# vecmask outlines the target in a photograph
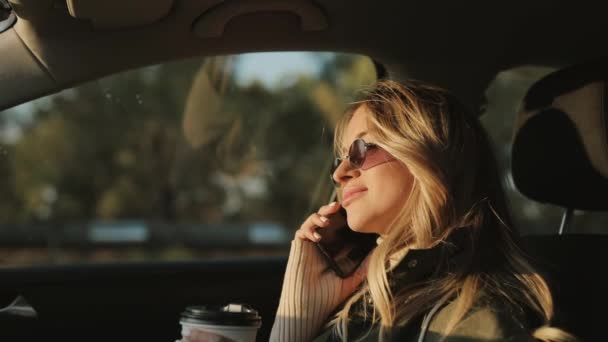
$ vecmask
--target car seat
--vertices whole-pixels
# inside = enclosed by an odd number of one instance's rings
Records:
[[[604,274],[608,268],[604,264],[608,259],[608,235],[594,234],[577,234],[577,228],[571,221],[573,210],[598,211],[608,211],[608,60],[600,60],[564,68],[548,75],[534,84],[527,92],[516,121],[512,151],[512,172],[514,184],[521,193],[533,200],[563,207],[564,213],[560,227],[554,227],[556,234],[524,237],[525,246],[532,258],[549,280],[554,296],[557,316],[555,324],[574,334],[583,341],[605,341],[602,325],[603,310],[608,308],[608,283]]]

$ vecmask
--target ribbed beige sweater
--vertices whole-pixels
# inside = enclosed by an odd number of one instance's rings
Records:
[[[331,313],[337,308],[341,301],[340,294],[343,280],[330,270],[320,253],[312,242],[295,238],[292,242],[288,261],[285,273],[279,305],[272,329],[270,338],[270,342],[292,342],[311,341],[320,333],[323,326],[328,320]],[[404,250],[390,257],[390,266],[391,270],[405,255],[407,251]],[[378,239],[379,244],[383,239]]]
[[[283,283],[280,301],[270,338],[271,342],[305,342],[313,340],[320,332],[323,325],[338,305],[342,279],[329,270],[313,242],[305,241],[296,238],[291,244],[291,248]]]

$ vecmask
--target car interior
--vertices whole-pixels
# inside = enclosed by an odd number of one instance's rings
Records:
[[[601,43],[608,29],[603,2],[563,3],[547,0],[495,3],[481,2],[325,0],[0,0],[0,159],[0,172],[6,180],[25,183],[37,173],[12,172],[2,164],[17,158],[19,149],[11,147],[5,123],[12,114],[33,111],[30,102],[42,98],[40,116],[48,115],[52,103],[84,113],[80,118],[104,130],[92,109],[44,100],[61,92],[66,99],[82,94],[75,87],[104,87],[109,77],[137,70],[172,63],[202,58],[207,64],[183,67],[187,75],[228,62],[223,56],[268,52],[307,52],[352,54],[367,57],[374,78],[420,79],[448,89],[486,120],[488,103],[488,88],[500,73],[528,65],[551,69],[532,79],[516,109],[501,111],[495,125],[514,128],[504,149],[515,196],[526,199],[528,213],[538,219],[535,234],[526,234],[526,227],[520,227],[527,252],[550,281],[556,304],[556,324],[584,341],[601,341],[601,310],[608,306],[607,283],[602,276],[608,240],[608,220],[600,218],[583,227],[580,223],[587,213],[608,213],[608,45]],[[161,234],[176,236],[193,249],[214,248],[215,257],[129,262],[42,262],[31,265],[0,255],[0,341],[76,340],[99,341],[174,341],[180,338],[179,315],[188,304],[247,303],[259,311],[263,321],[256,340],[268,340],[279,298],[293,226],[281,246],[264,255],[230,254],[225,250],[244,250],[232,240],[207,234],[197,243],[188,234],[198,228],[194,225],[178,230],[177,218],[159,223]],[[7,219],[17,209],[0,209],[0,252],[7,248],[11,231],[27,237],[14,244],[13,251],[29,248],[53,249],[54,229],[37,234],[30,226],[47,223],[58,225],[72,217],[56,217],[47,213],[36,219]],[[184,88],[171,78],[176,66],[165,75],[172,83],[148,98],[165,96],[179,100],[180,113],[202,112],[200,105],[210,106],[217,102],[206,82],[194,80]],[[301,177],[313,184],[325,182],[304,195],[322,202],[330,198],[331,185],[325,173],[322,180],[314,172],[322,168],[302,157],[311,172]],[[226,122],[239,121],[227,111],[205,123],[210,127],[229,127],[213,138],[229,137],[243,129]],[[277,145],[290,145],[298,129],[282,133],[268,122],[268,131],[251,139],[277,138]],[[47,152],[43,143],[32,143],[31,170],[42,169]],[[301,220],[314,201],[299,200],[297,210],[289,210],[290,224]],[[252,102],[244,102],[256,124],[264,124],[262,113]],[[326,153],[313,156],[329,166],[332,156],[327,136],[322,137]],[[308,107],[285,120],[297,120],[297,125],[308,125]],[[562,222],[544,220],[538,206],[546,205]],[[53,175],[71,167],[60,155],[50,155],[58,160]],[[184,140],[196,146],[197,133],[184,126]],[[100,217],[90,217],[91,221],[122,212],[108,204]],[[135,242],[143,233],[135,221],[128,221]],[[261,90],[252,86],[242,98],[261,98]],[[99,167],[103,161],[83,158],[81,167]],[[219,144],[217,150],[237,151],[242,145]],[[162,125],[148,124],[135,129],[158,131]],[[123,112],[116,112],[110,122],[126,121]],[[60,134],[58,141],[68,150],[73,144]],[[78,182],[102,182],[96,177],[84,175]],[[154,173],[161,174],[162,165],[145,165]],[[290,202],[287,189],[275,201]],[[266,225],[255,229],[273,235],[274,229]],[[125,205],[136,205],[137,198],[126,197]],[[44,191],[46,198],[56,198],[55,191]],[[122,81],[127,89],[132,86],[128,75]],[[218,184],[231,184],[226,178],[215,178]],[[273,186],[288,188],[292,184],[276,182]],[[163,217],[174,218],[180,215],[170,211]],[[195,220],[214,217],[210,211]],[[236,236],[243,230],[225,228]],[[202,194],[206,201],[216,201],[215,197]],[[202,163],[195,171],[203,172],[206,164]],[[0,180],[0,192],[8,191]],[[101,139],[95,134],[82,139]],[[259,189],[250,181],[248,189]],[[239,218],[237,208],[230,217]],[[253,124],[245,119],[241,127]]]
[[[576,226],[572,221],[573,210],[607,211],[605,196],[608,184],[605,174],[608,160],[606,134],[608,130],[606,118],[606,59],[572,66],[550,74],[537,82],[527,92],[516,120],[512,151],[512,165],[513,179],[519,190],[529,198],[564,208],[563,218],[554,235],[525,236],[528,250],[552,282],[557,309],[565,326],[585,340],[598,340],[600,336],[594,325],[591,313],[599,311],[606,302],[606,298],[602,293],[608,284],[594,269],[593,263],[602,259],[607,238],[600,234],[577,234]]]

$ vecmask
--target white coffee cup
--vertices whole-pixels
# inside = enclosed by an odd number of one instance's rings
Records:
[[[199,330],[226,337],[237,342],[255,342],[258,330],[261,325],[261,318],[256,310],[247,305],[230,303],[226,305],[189,306],[181,315],[180,323],[182,327],[181,333],[182,338],[188,336],[192,330]]]

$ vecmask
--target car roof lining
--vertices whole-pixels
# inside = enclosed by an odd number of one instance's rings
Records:
[[[111,1],[71,0],[66,0],[67,9],[70,15],[75,18],[89,20],[94,28],[99,30],[118,29],[142,26],[160,20],[168,15],[173,5],[173,0],[133,0]]]
[[[65,1],[10,0],[19,18],[12,30],[19,36],[30,52],[19,49],[11,53],[24,57],[1,61],[3,70],[23,70],[3,77],[0,86],[0,110],[31,99],[58,91],[83,82],[128,69],[196,56],[268,51],[331,51],[364,54],[384,65],[392,77],[398,79],[411,77],[436,83],[450,89],[470,105],[478,105],[488,84],[499,71],[523,64],[563,65],[608,53],[608,45],[596,43],[602,40],[608,24],[599,14],[601,5],[589,5],[576,8],[545,0],[532,4],[516,2],[499,10],[477,1],[461,4],[432,1],[423,3],[391,2],[380,5],[364,0],[320,0],[315,2],[327,16],[328,28],[321,31],[302,31],[298,17],[279,11],[250,11],[227,22],[220,38],[200,38],[193,29],[193,25],[202,14],[221,1],[215,0],[173,0],[170,12],[153,22],[125,28],[96,28],[90,19],[73,18]],[[0,36],[0,54],[4,55],[18,43],[7,31]],[[27,90],[16,92],[11,84],[20,78],[27,78],[30,85],[20,81]],[[547,22],[569,20],[570,25],[546,27]],[[23,67],[31,62],[31,55],[36,56],[41,68]],[[41,87],[33,83],[43,80]],[[551,20],[546,19],[551,12]]]

